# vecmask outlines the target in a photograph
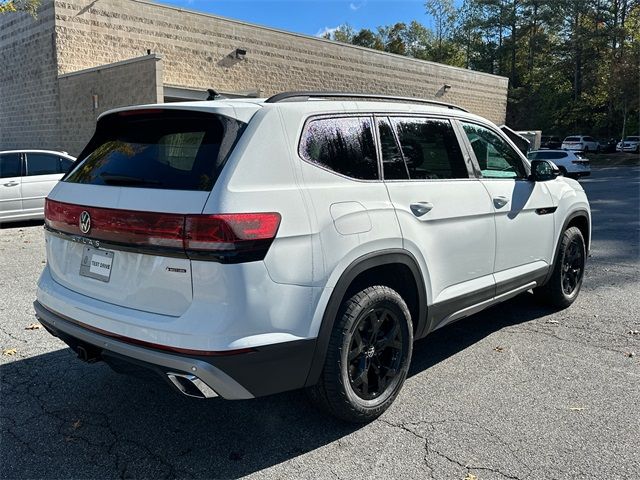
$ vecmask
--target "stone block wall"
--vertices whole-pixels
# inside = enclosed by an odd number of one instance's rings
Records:
[[[59,111],[57,84],[56,42],[54,24],[54,6],[52,1],[44,1],[36,19],[24,13],[0,14],[0,149],[35,148],[60,148],[58,119]]]
[[[162,70],[162,59],[158,56],[153,54],[116,63],[65,74],[59,76],[59,85],[61,112],[60,121],[60,140],[70,154],[77,155],[90,139],[95,129],[96,120],[100,114],[109,109],[136,104],[158,103],[163,101]]]
[[[288,90],[333,90],[415,96],[456,103],[497,123],[504,123],[506,108],[508,78],[501,77],[385,53],[245,23],[140,0],[56,0],[56,30],[58,37],[58,59],[60,72],[64,73],[139,56],[150,50],[163,56],[164,83],[168,85],[202,89],[211,88],[224,91],[259,89],[265,96]],[[231,56],[238,47],[247,51],[245,60],[239,61]],[[446,83],[452,87],[446,93],[443,88]]]

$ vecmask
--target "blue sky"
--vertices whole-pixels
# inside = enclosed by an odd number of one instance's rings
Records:
[[[315,36],[346,22],[356,29],[365,28],[374,29],[378,26],[401,22],[409,22],[415,19],[429,26],[430,20],[425,13],[424,0],[155,0],[162,3],[183,8],[200,11],[257,24]]]

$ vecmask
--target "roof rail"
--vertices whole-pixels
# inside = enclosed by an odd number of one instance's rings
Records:
[[[358,93],[336,92],[326,92],[300,91],[298,92],[285,92],[274,95],[267,99],[264,103],[274,103],[290,101],[306,101],[312,98],[348,98],[374,100],[395,101],[411,103],[416,103],[432,105],[463,111],[468,113],[468,111],[456,105],[434,100],[421,99],[408,97]]]

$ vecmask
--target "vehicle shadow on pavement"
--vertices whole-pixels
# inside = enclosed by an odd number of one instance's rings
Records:
[[[345,424],[316,411],[307,401],[303,392],[291,392],[248,401],[200,400],[187,398],[173,392],[161,378],[138,379],[113,373],[105,364],[86,365],[77,360],[67,348],[0,366],[2,392],[0,460],[5,478],[140,478],[236,478],[279,464],[336,441],[362,427]],[[504,327],[539,318],[551,312],[536,304],[529,293],[445,328],[416,343],[410,375],[415,375]]]
[[[28,220],[30,221],[25,221],[6,223],[0,223],[0,229],[16,229],[41,225],[44,225],[44,220]]]
[[[534,297],[532,293],[527,292],[507,301],[435,331],[425,338],[415,342],[411,367],[409,371],[409,376],[416,375],[463,350],[503,328],[516,325],[538,319],[556,312],[551,308],[541,305]]]

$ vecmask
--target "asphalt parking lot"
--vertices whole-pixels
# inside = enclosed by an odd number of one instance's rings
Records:
[[[416,344],[410,375],[397,401],[381,419],[362,427],[342,424],[313,410],[298,391],[250,401],[194,400],[174,394],[161,380],[140,381],[114,373],[104,364],[84,365],[59,341],[42,329],[27,329],[35,322],[32,306],[37,278],[45,262],[42,224],[18,225],[0,231],[0,478],[235,478],[243,476],[266,478],[574,479],[636,479],[640,470],[640,191],[640,166],[599,168],[583,184],[591,200],[593,215],[593,248],[582,293],[571,309],[555,312],[539,306],[528,293],[437,332]]]

